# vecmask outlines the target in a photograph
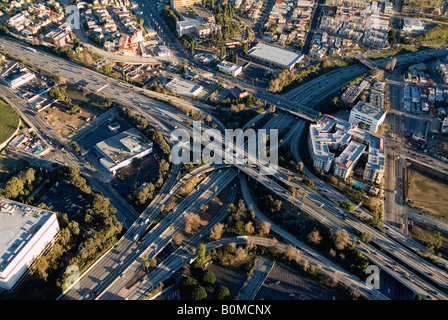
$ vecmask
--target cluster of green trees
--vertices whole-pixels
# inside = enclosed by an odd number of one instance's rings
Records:
[[[165,22],[170,29],[173,34],[177,34],[176,29],[176,24],[179,20],[178,18],[168,4],[162,10],[162,17]]]
[[[163,184],[164,179],[167,175],[169,171],[170,165],[165,159],[161,159],[159,163],[159,172],[158,177],[155,182],[155,185],[151,182],[147,183],[145,187],[141,189],[137,189],[134,199],[135,203],[139,205],[143,205],[150,201],[154,199],[156,188],[160,188]]]
[[[167,89],[157,80],[150,84],[150,90],[154,91],[158,93],[167,94],[171,94],[171,92]]]
[[[227,61],[229,61],[233,63],[238,64],[238,54],[233,51],[232,52],[231,50],[227,56]]]
[[[67,85],[65,85],[58,88],[56,87],[51,88],[48,93],[50,97],[59,101],[61,101],[65,100],[65,90],[67,89]]]
[[[349,271],[353,271],[356,275],[361,276],[368,263],[368,259],[361,254],[348,240],[347,234],[341,230],[337,232],[332,232],[312,218],[308,217],[300,208],[288,203],[280,203],[278,198],[263,186],[256,186],[254,191],[258,196],[258,208],[272,218],[273,222],[279,225],[283,225],[286,230],[302,241],[307,241],[313,245],[323,254],[335,259]]]
[[[427,31],[422,35],[421,35],[414,39],[410,39],[408,38],[407,42],[414,45],[418,47],[422,45],[430,45],[443,44],[447,42],[448,40],[448,25],[444,24],[440,24],[435,27]]]
[[[22,299],[53,299],[57,296],[71,283],[65,283],[71,273],[65,268],[70,265],[77,265],[81,270],[89,265],[105,251],[117,241],[116,236],[122,232],[122,224],[117,221],[115,216],[116,210],[102,194],[91,189],[77,167],[58,167],[47,175],[52,182],[65,180],[77,188],[83,198],[87,201],[88,205],[81,219],[69,219],[68,214],[56,212],[60,228],[58,240],[47,253],[39,257],[31,267],[30,271],[31,275],[27,277],[21,289],[15,294]],[[19,175],[24,184],[31,184],[39,179],[32,168]],[[42,202],[37,207],[47,210],[54,211],[52,207]],[[14,194],[6,194],[10,197]]]
[[[237,235],[241,234],[259,236],[265,236],[269,235],[270,229],[270,224],[267,222],[262,222],[255,217],[254,211],[247,207],[243,199],[240,199],[237,205],[233,204],[229,205],[227,210],[228,214],[228,217],[225,223],[217,223],[212,229],[210,233],[210,238],[213,240],[219,240],[223,234]]]
[[[215,283],[216,277],[214,273],[210,270],[205,269],[204,265],[209,258],[206,254],[206,246],[201,242],[196,249],[197,256],[194,262],[190,266],[190,272],[193,277],[185,277],[180,281],[179,288],[179,292],[182,297],[191,300],[207,300],[208,295],[204,287],[210,288],[211,289]],[[228,288],[221,285],[214,288],[213,293],[214,298],[218,300],[224,300],[229,298],[230,294]]]
[[[388,33],[388,40],[389,44],[391,44],[392,45],[397,43],[397,38],[396,29],[391,28]]]
[[[133,111],[129,109],[124,107],[120,107],[119,109],[121,117],[130,122],[132,126],[136,127],[139,131],[151,140],[154,144],[154,149],[156,153],[160,154],[164,157],[169,157],[171,150],[170,146],[161,133],[157,130],[149,126],[147,121],[143,118],[136,115]]]
[[[194,51],[196,48],[196,43],[194,39],[189,34],[185,34],[181,36],[179,40],[183,46],[188,47],[189,47],[191,52],[195,52]]]
[[[75,152],[80,153],[81,149],[78,143],[74,141],[71,141],[70,144],[71,145]]]
[[[303,162],[301,162],[297,163],[288,145],[288,147],[284,147],[282,146],[279,151],[278,157],[278,161],[279,165],[288,169],[291,171],[295,172],[295,173],[303,175],[303,170],[304,166]]]
[[[41,182],[41,178],[36,180],[36,172],[34,168],[29,168],[28,170],[20,172],[18,176],[13,177],[9,179],[3,188],[0,188],[0,196],[10,199],[15,200],[22,202],[28,203],[33,199],[28,199],[29,194],[32,192],[35,186],[34,182],[39,183]]]
[[[270,80],[268,91],[275,93],[283,91],[285,87],[292,88],[311,80],[327,72],[336,69],[334,68],[344,67],[352,63],[352,60],[346,61],[331,61],[325,60],[319,63],[308,67],[309,68],[302,69],[296,73],[294,71],[286,70],[286,69],[279,73],[278,77]]]

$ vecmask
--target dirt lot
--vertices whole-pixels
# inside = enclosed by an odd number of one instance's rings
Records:
[[[415,207],[421,208],[433,215],[443,219],[448,220],[448,212],[446,209],[448,206],[448,185],[428,177],[415,171],[408,170],[408,185],[407,198],[412,201],[412,205]]]
[[[65,137],[82,127],[87,123],[86,119],[90,118],[92,119],[99,114],[93,109],[81,108],[78,112],[74,114],[70,114],[66,112],[67,108],[64,104],[58,103],[48,108],[41,112],[42,114],[53,127],[56,130],[61,133],[62,136]]]

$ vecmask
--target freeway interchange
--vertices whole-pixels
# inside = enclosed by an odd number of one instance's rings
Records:
[[[142,238],[140,237],[147,227],[148,221],[153,221],[160,212],[160,208],[177,192],[186,178],[176,182],[180,166],[174,166],[172,175],[161,191],[142,214],[135,213],[92,169],[80,156],[69,152],[68,142],[46,125],[44,121],[23,102],[13,98],[14,93],[5,88],[6,96],[26,122],[36,126],[36,131],[66,147],[63,157],[69,165],[79,166],[95,188],[103,192],[117,209],[117,218],[124,217],[128,219],[127,231],[118,244],[96,262],[92,267],[85,271],[73,287],[64,292],[60,299],[86,299],[94,296],[98,299],[112,299],[136,273],[141,265],[138,261],[144,254],[153,257],[167,245],[173,232],[183,226],[185,218],[184,212],[193,212],[198,211],[200,204],[207,203],[215,194],[214,187],[221,191],[239,174],[244,174],[259,182],[278,196],[296,205],[332,230],[345,229],[353,240],[357,232],[368,232],[372,234],[372,244],[356,243],[355,246],[374,263],[416,293],[427,299],[447,299],[448,296],[438,288],[447,289],[448,274],[418,256],[408,248],[402,234],[398,232],[386,235],[350,215],[344,220],[340,207],[316,192],[300,199],[305,189],[299,182],[287,178],[294,174],[282,168],[270,176],[262,175],[259,169],[266,164],[261,163],[251,154],[237,147],[235,152],[255,165],[250,165],[243,161],[236,154],[232,155],[232,166],[224,165],[219,169],[215,166],[200,167],[197,171],[212,171],[211,175],[200,184],[202,191],[195,190],[180,203],[178,207]],[[169,137],[170,129],[179,127],[191,132],[191,128],[184,124],[188,118],[184,113],[164,103],[157,101],[151,98],[166,100],[174,98],[131,86],[50,54],[23,50],[24,46],[14,41],[3,39],[4,50],[13,56],[25,58],[27,63],[42,69],[51,74],[60,75],[75,83],[82,81],[86,83],[85,88],[105,97],[109,98],[141,115],[145,115],[151,124],[160,127],[165,137]],[[279,107],[296,115],[300,115],[308,120],[316,118],[315,111],[297,104],[292,100],[305,98],[299,94],[283,98],[263,92],[255,92],[270,103],[280,103]],[[185,107],[203,110],[204,104],[177,99],[175,102]],[[161,277],[139,285],[141,293],[156,285]],[[187,259],[168,268],[167,273],[173,272],[192,258],[190,251]],[[295,198],[285,187],[290,186],[299,189],[299,193]],[[324,79],[325,83],[335,85],[327,74]],[[350,76],[355,76],[364,69],[358,66],[359,70]],[[133,291],[132,298],[142,297]],[[218,142],[212,144],[219,150]],[[203,124],[203,131],[210,128]]]

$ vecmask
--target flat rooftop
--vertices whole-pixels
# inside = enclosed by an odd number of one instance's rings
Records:
[[[190,95],[195,95],[202,91],[203,87],[193,82],[178,78],[175,78],[169,82],[164,86],[171,91],[172,91],[181,95],[185,94]]]
[[[30,241],[36,231],[40,229],[48,220],[53,214],[53,212],[48,211],[3,198],[0,198],[0,271],[4,270],[25,245]]]
[[[371,103],[367,103],[363,101],[359,101],[353,108],[352,110],[365,115],[369,117],[377,120],[381,119],[384,114],[386,113],[386,110]]]
[[[303,56],[302,54],[297,53],[266,44],[260,42],[255,46],[248,51],[248,55],[255,58],[262,60],[267,61],[283,66],[290,67],[296,63],[300,61]]]
[[[350,142],[340,155],[336,160],[338,162],[337,165],[342,167],[345,168],[349,168],[353,165],[355,164],[366,148],[366,146],[354,141],[350,141]]]
[[[224,68],[234,71],[235,71],[241,68],[242,68],[242,66],[226,61],[222,61],[216,66]]]
[[[145,151],[152,148],[152,142],[141,134],[137,129],[132,128],[123,132],[122,132],[96,144],[96,148],[106,157],[101,160],[109,167],[112,167]]]

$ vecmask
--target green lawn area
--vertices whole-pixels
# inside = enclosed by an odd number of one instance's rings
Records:
[[[0,120],[1,118],[0,125],[0,143],[2,143],[6,140],[13,134],[16,129],[19,122],[19,117],[13,109],[4,101],[0,99]]]

